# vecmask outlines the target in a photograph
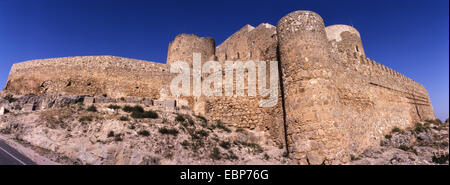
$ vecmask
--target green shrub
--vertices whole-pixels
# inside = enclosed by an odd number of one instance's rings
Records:
[[[422,124],[417,122],[418,123],[415,123],[414,131],[417,133],[420,133],[425,131],[430,128],[428,127],[430,126],[426,126]]]
[[[9,94],[5,96],[4,99],[8,101],[10,103],[17,101],[17,99],[12,96],[14,95]]]
[[[80,122],[85,122],[85,121],[89,122],[93,121],[93,117],[91,116],[84,116],[80,118],[79,121]]]
[[[267,160],[271,159],[270,158],[270,157],[266,152],[264,155],[264,159]]]
[[[232,131],[219,120],[218,120],[216,124],[216,128],[222,129],[223,130],[229,133],[232,132]]]
[[[121,109],[121,107],[117,105],[112,105],[112,104],[107,107],[110,109],[115,109],[113,110]]]
[[[184,148],[187,148],[189,146],[189,142],[186,140],[184,140],[184,141],[180,143]]]
[[[230,149],[231,145],[230,142],[226,141],[222,141],[219,143],[219,147],[220,146],[225,149]]]
[[[107,136],[108,137],[114,137],[115,136],[114,131],[110,131]]]
[[[118,119],[121,121],[129,121],[129,118],[126,116],[122,116]]]
[[[207,119],[204,117],[200,115],[196,115],[194,116],[202,120],[202,122],[207,123]]]
[[[146,136],[150,136],[150,133],[146,130],[142,130],[138,132],[139,135]]]
[[[177,116],[175,118],[176,121],[179,122],[184,122],[185,120],[184,116],[180,115],[182,114],[177,114]]]
[[[263,148],[258,144],[254,143],[242,142],[237,141],[237,143],[250,148],[252,149],[254,153],[261,153],[263,152]]]
[[[173,135],[173,136],[177,136],[179,132],[178,131],[178,130],[174,128],[170,129],[163,127],[164,128],[159,128],[159,132],[162,134]]]
[[[234,153],[232,150],[229,150],[228,154],[226,155],[226,159],[233,160],[237,160],[238,158]]]
[[[137,105],[133,107],[127,105],[125,106],[121,109],[125,112],[131,113],[136,112],[138,112],[143,113],[144,111],[143,107],[142,107],[138,105]]]
[[[359,160],[360,158],[352,154],[350,155],[351,161]]]
[[[118,134],[114,136],[114,140],[117,141],[122,141],[123,139],[122,140],[122,135],[120,134]]]
[[[190,126],[191,124],[191,126],[195,125],[195,123],[193,119],[192,118],[188,118],[188,122]]]
[[[397,127],[394,127],[391,132],[394,133],[402,132],[401,131],[401,129]]]
[[[408,151],[410,148],[408,146],[404,145],[400,145],[399,148],[400,149],[406,151]]]
[[[86,110],[90,112],[97,112],[97,108],[93,105],[92,105],[90,106],[86,109]]]
[[[390,140],[392,137],[392,135],[388,134],[384,136],[386,137],[385,138]]]
[[[449,161],[449,154],[444,154],[446,155],[441,155],[437,157],[435,154],[432,158],[432,161],[435,163],[442,164],[446,164],[447,161]]]
[[[214,160],[220,160],[221,158],[221,154],[219,150],[219,148],[215,147],[214,146],[213,150],[210,155],[210,158]]]
[[[208,137],[209,135],[209,133],[207,131],[203,130],[199,130],[195,132],[196,134],[197,135],[203,137]]]
[[[139,112],[135,111],[137,112],[132,112],[130,116],[133,118],[138,119],[149,118],[153,119],[157,119],[159,117],[157,113],[154,111],[149,111]]]

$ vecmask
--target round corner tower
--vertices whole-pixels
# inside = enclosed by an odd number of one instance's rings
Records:
[[[350,54],[357,53],[362,56],[365,56],[365,54],[360,34],[354,27],[346,25],[332,25],[325,28],[328,40],[336,42],[338,49],[340,52],[344,52]]]
[[[193,53],[200,53],[202,58],[203,62],[208,60],[215,56],[215,42],[213,38],[205,37],[199,37],[194,34],[179,34],[169,45],[167,59],[167,64],[171,64],[177,61],[183,61],[188,62],[192,67],[193,59]]]
[[[300,159],[302,161],[308,161],[313,164],[321,164],[329,152],[323,140],[327,137],[318,138],[312,137],[313,132],[319,131],[324,134],[330,134],[334,131],[323,125],[328,125],[332,124],[332,118],[336,108],[337,102],[337,96],[335,87],[332,80],[333,73],[330,68],[330,48],[326,33],[323,19],[317,13],[309,11],[295,11],[283,17],[277,24],[277,30],[279,42],[279,52],[281,68],[284,97],[285,111],[286,116],[285,120],[287,128],[290,153],[294,154],[294,158]],[[324,146],[323,148],[313,147],[312,143],[316,146]]]

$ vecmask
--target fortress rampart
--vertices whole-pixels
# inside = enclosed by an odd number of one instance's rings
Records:
[[[308,11],[295,11],[280,19],[276,27],[266,23],[256,26],[246,25],[215,48],[214,39],[201,37],[191,34],[180,34],[169,44],[167,64],[163,64],[110,56],[70,57],[30,61],[13,65],[5,90],[16,95],[57,93],[112,97],[117,98],[130,96],[157,99],[165,97],[187,102],[188,106],[196,113],[207,117],[212,120],[220,120],[226,124],[269,132],[273,139],[279,144],[286,146],[291,156],[298,159],[303,164],[341,163],[349,160],[351,154],[360,153],[364,149],[378,144],[381,138],[395,127],[404,128],[412,126],[416,121],[436,119],[427,91],[422,85],[399,73],[367,57],[362,42],[361,35],[355,28],[345,25],[334,25],[325,27],[324,21],[318,14]],[[259,100],[266,97],[233,96],[187,97],[174,97],[167,93],[171,80],[176,74],[170,73],[168,64],[178,61],[186,61],[192,64],[192,52],[201,53],[203,63],[210,60],[216,60],[223,64],[228,61],[279,61],[279,75],[278,102],[275,107],[265,108],[259,107]],[[266,68],[269,77],[269,66],[268,62]],[[246,83],[245,94],[247,95],[248,87]],[[249,76],[245,75],[246,82]]]
[[[107,96],[117,98],[132,96],[139,97],[159,98],[161,88],[170,83],[171,77],[175,75],[169,73],[168,65],[146,61],[110,56],[86,56],[84,57],[70,57],[36,60],[15,64],[12,66],[8,81],[4,90],[18,95],[55,93],[100,96]]]

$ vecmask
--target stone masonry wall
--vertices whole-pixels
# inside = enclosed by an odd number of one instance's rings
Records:
[[[139,97],[147,97],[158,100],[161,87],[170,84],[171,76],[167,65],[158,63],[111,56],[87,56],[85,57],[70,57],[36,60],[14,64],[12,68],[6,85],[5,90],[17,95],[57,93],[66,94],[101,96],[105,95],[110,97],[117,98],[130,96]]]
[[[365,148],[378,144],[381,138],[394,127],[404,128],[409,127],[418,120],[431,119],[435,118],[427,93],[421,85],[388,68],[365,57],[360,36],[356,29],[341,25],[324,28],[322,19],[316,13],[305,11],[297,11],[286,16],[280,20],[277,27],[279,40],[281,62],[285,95],[286,123],[288,127],[288,139],[292,154],[303,163],[317,164],[328,163],[341,163],[349,160],[350,154],[360,153]]]

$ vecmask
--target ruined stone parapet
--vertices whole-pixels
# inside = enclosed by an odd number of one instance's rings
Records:
[[[250,48],[248,44],[249,34],[251,31],[255,29],[256,28],[252,26],[247,24],[235,33],[228,38],[221,44],[216,47],[216,57],[217,55],[219,61],[223,62],[224,61],[249,60],[251,55],[250,52]]]
[[[170,82],[172,74],[170,74],[168,66],[164,64],[112,56],[87,56],[85,57],[70,57],[36,60],[14,64],[12,67],[5,89],[5,91],[18,95],[33,94],[43,94],[52,93],[82,95],[101,96],[107,96],[117,98],[131,96],[159,98],[159,89]]]
[[[167,64],[169,65],[177,61],[182,61],[190,63],[192,66],[193,58],[193,53],[201,53],[202,61],[205,62],[211,59],[214,59],[215,53],[215,43],[214,39],[207,37],[199,37],[194,34],[179,34],[169,45],[167,59]]]
[[[354,27],[346,25],[333,25],[325,28],[326,33],[329,41],[336,42],[336,46],[338,47],[339,52],[347,53],[353,55],[351,54],[356,53],[360,56],[366,57],[365,56],[365,54],[360,34]]]

